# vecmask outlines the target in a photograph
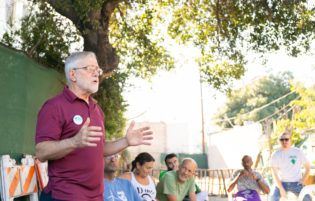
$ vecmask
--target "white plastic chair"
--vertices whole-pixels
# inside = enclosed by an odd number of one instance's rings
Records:
[[[303,201],[303,198],[306,196],[304,195],[309,195],[311,197],[312,201],[315,201],[315,184],[311,184],[313,185],[308,185],[304,186],[300,193],[298,197],[298,201]]]

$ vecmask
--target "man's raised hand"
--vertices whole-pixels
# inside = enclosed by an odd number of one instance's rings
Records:
[[[129,146],[145,145],[151,145],[151,141],[153,138],[153,133],[150,129],[150,127],[143,127],[138,129],[134,129],[135,123],[133,120],[130,124],[128,129],[127,130],[126,137],[128,145]]]
[[[88,147],[95,147],[98,145],[95,143],[93,143],[101,140],[100,136],[102,136],[103,135],[102,128],[97,126],[89,126],[90,122],[90,118],[87,118],[87,119],[79,131],[72,139],[72,141],[75,147],[79,148]]]

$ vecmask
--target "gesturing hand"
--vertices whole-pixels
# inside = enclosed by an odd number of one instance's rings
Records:
[[[150,127],[143,127],[138,129],[134,129],[135,122],[133,121],[132,121],[127,131],[126,136],[127,142],[129,146],[134,146],[143,144],[146,145],[151,145],[150,141],[153,139],[153,135],[152,137],[153,132],[150,129]]]
[[[247,176],[248,178],[253,179],[257,179],[253,172],[251,170],[247,170],[245,169],[240,172],[240,176],[239,177]]]
[[[95,142],[100,141],[101,138],[99,137],[103,135],[102,128],[97,126],[89,126],[90,122],[90,118],[87,118],[87,119],[79,131],[72,139],[72,141],[75,147],[80,148],[86,147],[86,146],[90,147],[94,147],[98,145],[97,144],[92,142]]]

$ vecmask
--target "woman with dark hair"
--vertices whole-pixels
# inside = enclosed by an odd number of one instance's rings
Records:
[[[139,154],[138,155],[132,162],[132,167],[131,172],[128,172],[121,175],[118,177],[130,180],[134,187],[137,191],[143,201],[155,201],[156,199],[156,193],[155,182],[153,178],[149,175],[152,171],[154,164],[155,159],[148,153],[144,152]]]

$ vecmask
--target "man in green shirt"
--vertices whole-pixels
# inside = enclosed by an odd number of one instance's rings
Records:
[[[192,159],[191,158],[188,158],[184,159],[178,170],[168,171],[162,178],[159,182],[157,186],[157,199],[160,201],[182,201],[187,194],[188,194],[190,201],[196,201],[195,188],[195,184],[193,176],[195,171],[197,167],[197,163]]]

